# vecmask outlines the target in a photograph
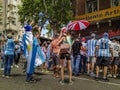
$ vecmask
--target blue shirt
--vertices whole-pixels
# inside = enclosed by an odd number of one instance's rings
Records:
[[[98,52],[98,56],[110,57],[111,56],[110,51],[110,49],[112,45],[111,46],[111,41],[109,39],[105,38],[102,38],[98,40],[97,45],[98,47],[99,45]]]
[[[13,39],[8,39],[6,45],[5,51],[5,55],[14,55],[14,51],[15,45]]]
[[[88,56],[96,56],[94,55],[96,44],[97,44],[97,40],[93,39],[89,40],[87,42]]]

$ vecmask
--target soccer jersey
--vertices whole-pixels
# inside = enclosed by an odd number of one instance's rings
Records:
[[[112,42],[113,51],[113,55],[114,57],[118,57],[119,56],[119,52],[120,48],[119,50],[120,47],[118,43],[114,42],[113,44]]]
[[[87,42],[88,56],[96,56],[94,55],[96,44],[97,44],[97,40],[93,39],[89,40]]]
[[[110,48],[112,48],[111,45],[111,41],[108,39],[102,38],[98,40],[97,45],[98,46],[99,46],[97,54],[99,56],[110,57],[111,56],[110,52]]]

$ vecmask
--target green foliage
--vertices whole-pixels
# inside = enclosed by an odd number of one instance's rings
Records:
[[[21,22],[23,24],[25,20],[29,21],[34,18],[36,23],[37,22],[38,22],[39,17],[39,13],[41,12],[45,15],[42,19],[42,24],[44,25],[46,20],[48,20],[50,22],[49,29],[49,30],[53,29],[54,30],[59,30],[59,29],[62,23],[63,24],[67,24],[69,20],[70,21],[72,17],[72,9],[71,0],[22,0],[22,6],[19,6],[19,9],[18,14],[20,15],[20,19],[19,19]]]

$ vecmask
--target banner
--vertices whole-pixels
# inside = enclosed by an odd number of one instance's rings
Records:
[[[116,6],[118,7],[114,7],[107,9],[102,10],[95,12],[86,14],[74,17],[76,18],[74,19],[80,20],[84,20],[82,19],[89,21],[89,22],[96,21],[109,18],[120,16],[120,6]]]

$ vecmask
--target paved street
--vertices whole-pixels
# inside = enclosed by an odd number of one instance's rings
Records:
[[[53,77],[51,73],[40,73],[38,70],[35,75],[35,76],[37,80],[37,82],[35,83],[31,83],[29,84],[25,83],[25,75],[26,74],[22,73],[22,69],[21,68],[17,69],[18,68],[13,68],[12,73],[12,78],[8,79],[7,79],[0,77],[0,90],[120,90],[120,80],[118,79],[110,79],[110,82],[97,81],[93,80],[94,79],[90,77],[85,75],[82,75],[78,77],[73,77],[74,83],[73,85],[68,85],[67,83],[64,85],[60,85],[59,82],[60,79],[57,79]],[[0,71],[0,76],[2,75],[2,71]],[[67,81],[67,75],[66,77],[66,83]]]

